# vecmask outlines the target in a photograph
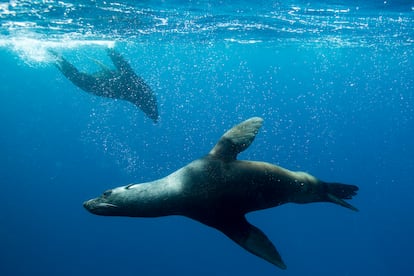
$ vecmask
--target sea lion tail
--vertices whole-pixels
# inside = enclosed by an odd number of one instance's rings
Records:
[[[345,201],[343,200],[346,199],[352,199],[353,196],[357,194],[357,192],[359,189],[357,186],[353,185],[337,183],[324,183],[326,184],[327,192],[327,201],[337,204],[350,209],[354,211],[358,211],[358,209]]]

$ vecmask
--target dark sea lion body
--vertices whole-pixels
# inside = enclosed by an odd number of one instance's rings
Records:
[[[356,209],[342,199],[351,199],[358,189],[356,186],[337,183],[325,183],[304,172],[294,172],[265,162],[243,161],[236,160],[237,154],[245,149],[250,145],[262,124],[262,119],[256,117],[245,121],[226,132],[209,154],[203,158],[194,161],[166,177],[151,182],[139,184],[132,184],[107,191],[100,197],[88,201],[83,204],[93,214],[108,216],[153,217],[173,215],[180,215],[188,217],[219,230],[248,251],[270,262],[283,269],[286,267],[275,247],[262,231],[249,223],[245,218],[245,214],[250,212],[273,207],[286,203],[332,202],[354,210]]]
[[[57,67],[67,79],[80,88],[85,91],[98,96],[128,101],[132,103],[142,110],[145,114],[156,123],[159,117],[156,97],[151,88],[146,84],[142,78],[135,74],[132,68],[118,52],[111,48],[106,50],[114,65],[116,70],[109,69],[101,64],[102,70],[96,73],[92,74],[85,73],[80,71],[63,57],[54,53],[57,58],[56,63]]]

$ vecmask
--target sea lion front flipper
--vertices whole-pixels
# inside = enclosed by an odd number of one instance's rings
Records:
[[[268,238],[261,230],[254,226],[249,223],[244,216],[239,217],[228,217],[224,218],[214,225],[211,225],[215,228],[219,230],[242,247],[251,253],[273,264],[282,269],[286,269],[287,267],[283,261],[279,253],[273,244]]]
[[[228,161],[235,160],[238,154],[243,151],[250,146],[263,123],[263,119],[259,117],[253,117],[235,126],[229,130],[223,135],[209,154]]]

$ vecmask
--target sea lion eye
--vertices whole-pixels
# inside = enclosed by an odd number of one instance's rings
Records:
[[[112,190],[108,190],[104,192],[103,195],[105,197],[107,197],[111,195],[112,194]]]

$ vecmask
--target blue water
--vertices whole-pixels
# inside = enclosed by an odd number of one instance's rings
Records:
[[[0,188],[0,275],[335,275],[408,275],[412,272],[414,177],[414,6],[413,1],[208,1],[20,1],[0,2]],[[239,158],[271,162],[293,170],[305,170],[324,180],[355,184],[361,188],[359,194],[349,202],[361,209],[358,213],[327,203],[300,205],[290,204],[249,214],[248,219],[264,231],[277,247],[288,267],[285,272],[243,250],[219,232],[183,217],[170,217],[151,219],[103,217],[91,215],[82,206],[83,201],[99,195],[108,188],[152,180],[166,175],[208,152],[225,130],[251,116],[262,116],[265,122],[254,143]],[[153,89],[159,101],[160,121],[156,125],[131,103],[95,97],[74,86],[53,65],[49,50],[57,50],[83,70],[97,71],[96,59],[110,65],[104,48],[114,46]]]

